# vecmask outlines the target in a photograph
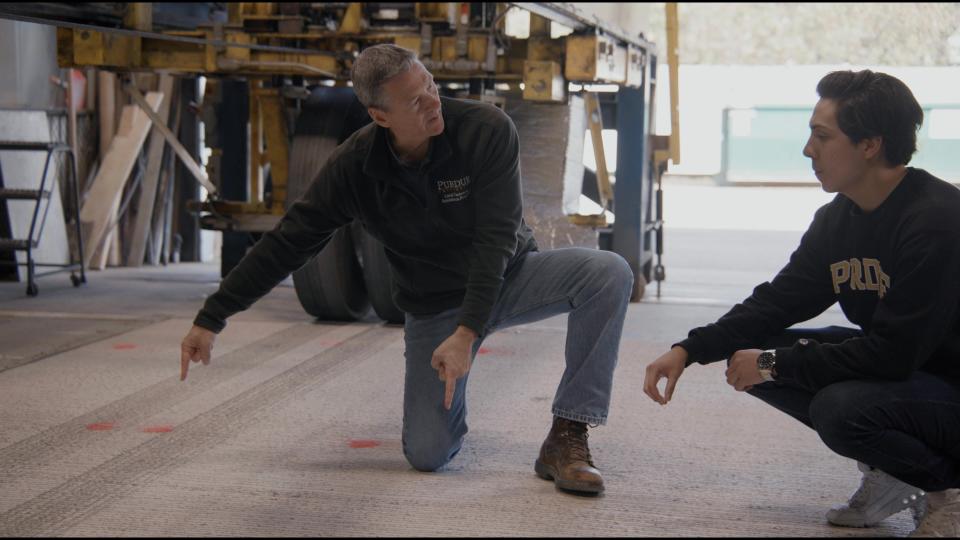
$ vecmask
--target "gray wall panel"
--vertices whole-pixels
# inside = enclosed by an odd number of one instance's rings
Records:
[[[48,109],[61,103],[63,99],[53,93],[55,89],[49,81],[50,75],[59,75],[60,71],[57,65],[56,50],[56,29],[50,26],[0,19],[0,74],[0,108]]]

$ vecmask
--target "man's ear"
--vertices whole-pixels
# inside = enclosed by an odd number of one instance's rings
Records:
[[[367,111],[369,115],[373,120],[378,125],[385,128],[389,128],[389,122],[386,116],[384,111],[375,107],[368,107]]]
[[[870,160],[874,159],[878,157],[883,158],[882,151],[882,137],[878,136],[866,138],[861,141],[860,145],[864,153],[865,159]]]

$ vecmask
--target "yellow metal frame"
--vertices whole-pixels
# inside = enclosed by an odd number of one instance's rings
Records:
[[[676,2],[669,2],[665,4],[666,14],[667,38],[667,56],[669,68],[671,116],[670,153],[670,159],[675,165],[680,163],[679,126],[679,77],[678,73],[679,63],[678,53],[679,45],[678,29],[679,31],[678,7]]]
[[[264,88],[262,79],[249,79],[249,113],[250,135],[249,149],[250,173],[249,204],[243,207],[245,212],[281,215],[285,212],[284,203],[287,191],[289,150],[287,127],[284,117],[282,97],[277,88]],[[263,190],[264,184],[263,169],[269,163],[271,168],[270,172],[272,188],[271,200],[265,200]]]
[[[249,76],[250,89],[250,196],[248,202],[216,201],[211,208],[220,213],[283,215],[287,188],[289,146],[283,99],[277,89],[263,86],[267,76],[290,75],[346,82],[352,66],[351,56],[249,48],[295,40],[304,50],[349,52],[359,50],[363,43],[391,42],[417,51],[436,79],[446,81],[480,77],[513,83],[524,82],[523,99],[548,102],[566,102],[568,81],[613,83],[630,86],[641,86],[646,51],[607,34],[573,35],[555,39],[550,37],[551,20],[531,12],[531,32],[529,40],[515,39],[508,55],[496,55],[491,30],[468,28],[461,17],[467,3],[415,3],[415,15],[421,24],[421,31],[368,30],[364,26],[363,3],[354,2],[346,4],[337,30],[317,32],[281,32],[285,22],[303,17],[285,15],[280,3],[228,3],[228,23],[210,28],[164,33],[168,35],[201,39],[203,43],[171,41],[158,35],[119,35],[105,31],[57,27],[58,61],[61,67],[91,67],[120,71],[150,71]],[[586,95],[591,134],[598,163],[598,180],[603,207],[613,196],[603,152],[599,106],[593,94]],[[673,120],[670,154],[676,164],[679,160],[676,90],[676,3],[667,3],[668,39]],[[126,12],[125,27],[148,33],[152,30],[151,3],[132,3]],[[451,21],[456,35],[432,35],[429,22]],[[264,200],[263,166],[271,165],[272,198]],[[602,216],[571,216],[571,221],[598,227],[606,219]],[[509,4],[497,3],[497,27],[502,29]],[[264,21],[276,21],[276,31],[254,31],[264,26]]]
[[[608,172],[602,136],[603,125],[601,112],[598,98],[595,92],[585,92],[584,103],[596,164],[596,172],[600,204],[605,210],[609,201],[613,199],[613,191]]]
[[[206,44],[170,41],[157,36],[128,36],[88,29],[58,28],[58,62],[61,67],[94,67],[124,71],[145,71],[162,70],[174,73],[201,73],[205,75],[298,75],[317,78],[348,80],[352,61],[348,55],[342,56],[244,48],[228,44],[254,46],[296,40],[304,50],[349,52],[359,50],[362,43],[391,42],[417,51],[439,81],[482,77],[505,81],[528,80],[542,90],[531,94],[530,99],[561,101],[566,98],[566,80],[581,82],[603,82],[637,86],[641,82],[636,75],[640,49],[607,35],[572,35],[555,39],[549,37],[550,20],[531,13],[531,36],[528,40],[512,39],[513,46],[507,55],[490,54],[494,45],[490,29],[469,28],[461,23],[460,10],[466,3],[455,3],[457,34],[452,36],[428,35],[429,43],[421,31],[376,30],[363,28],[363,3],[348,3],[336,30],[315,32],[259,32],[246,29],[246,21],[287,20],[292,16],[279,14],[281,3],[228,3],[228,23],[219,27],[188,31],[170,31],[163,34],[205,40]],[[422,24],[448,20],[451,3],[417,3],[415,12]],[[127,26],[146,32],[150,31],[150,3],[135,3],[128,9]],[[509,6],[500,2],[497,14],[502,14]],[[529,62],[551,62],[555,64],[526,64]]]

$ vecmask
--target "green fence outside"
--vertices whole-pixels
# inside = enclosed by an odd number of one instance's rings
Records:
[[[805,182],[816,183],[809,160],[801,153],[809,135],[809,120],[812,113],[812,106],[759,106],[751,108],[725,108],[723,112],[723,147],[719,182]],[[960,182],[960,104],[924,105],[924,122],[918,134],[918,150],[909,165],[927,170],[936,176],[955,183]]]

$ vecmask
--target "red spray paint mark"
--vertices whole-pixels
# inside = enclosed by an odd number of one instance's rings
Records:
[[[118,350],[128,350],[136,348],[136,345],[131,343],[118,343],[113,345],[113,349]]]
[[[145,427],[142,431],[146,433],[167,433],[173,431],[173,425],[158,425],[156,426],[151,426]]]
[[[94,431],[107,431],[112,430],[114,426],[114,422],[103,422],[99,423],[88,424],[86,427],[87,430]]]
[[[379,446],[381,443],[375,440],[350,440],[349,444],[351,448],[370,448]]]
[[[482,347],[478,350],[478,354],[484,355],[489,353],[493,351],[490,348]]]

